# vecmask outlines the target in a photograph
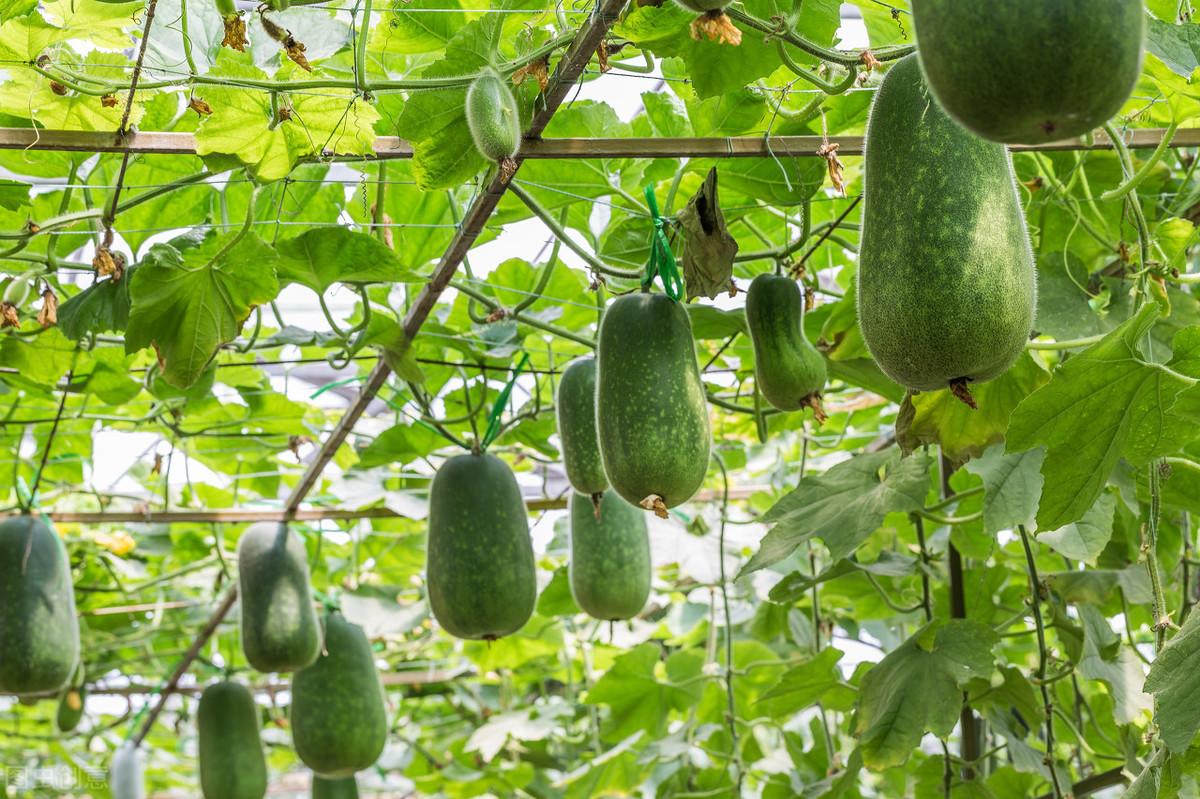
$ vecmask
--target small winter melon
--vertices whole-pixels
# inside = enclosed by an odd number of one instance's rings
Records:
[[[507,161],[517,154],[521,140],[521,128],[520,111],[516,99],[507,82],[495,70],[487,69],[474,79],[468,88],[466,98],[466,118],[471,135],[477,149],[484,157],[493,162]]]

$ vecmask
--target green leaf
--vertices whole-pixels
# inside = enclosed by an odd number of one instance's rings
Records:
[[[1162,739],[1171,752],[1182,753],[1190,747],[1200,727],[1200,704],[1196,696],[1197,684],[1195,668],[1200,659],[1200,614],[1192,613],[1179,632],[1164,646],[1151,666],[1144,685],[1144,690],[1155,697],[1156,717]]]
[[[964,468],[982,479],[985,491],[983,506],[984,532],[990,535],[1002,530],[1012,530],[1021,524],[1034,531],[1036,508],[1044,484],[1040,470],[1044,454],[1042,449],[1032,449],[1022,453],[1006,454],[1001,444],[987,448],[982,457],[969,461]]]
[[[1040,446],[1047,448],[1042,470],[1045,481],[1037,516],[1039,529],[1055,529],[1080,519],[1098,498],[1118,459],[1124,457],[1136,466],[1144,464],[1154,457],[1174,451],[1194,435],[1186,423],[1170,414],[1181,393],[1196,385],[1197,381],[1162,365],[1145,361],[1138,346],[1160,312],[1157,305],[1149,302],[1140,312],[1090,348],[1074,356],[1057,369],[1051,381],[1025,399],[1013,413],[1008,435],[1008,452],[1017,452]]]
[[[1044,576],[1044,580],[1050,588],[1067,602],[1092,604],[1102,606],[1114,597],[1114,591],[1121,590],[1130,604],[1149,604],[1153,598],[1149,578],[1144,565],[1135,564],[1121,570],[1097,569],[1052,573]]]
[[[1091,562],[1104,550],[1112,536],[1113,520],[1116,504],[1116,497],[1111,493],[1104,493],[1079,521],[1070,523],[1056,530],[1039,534],[1038,539],[1066,558]]]
[[[545,616],[572,616],[582,612],[574,599],[570,586],[568,568],[564,566],[555,570],[553,576],[539,596],[536,608],[538,614]]]
[[[0,179],[0,208],[13,211],[30,204],[30,184],[20,181],[8,179]]]
[[[392,464],[405,465],[423,457],[437,447],[443,440],[439,433],[422,424],[397,424],[377,436],[372,443],[359,453],[359,467],[365,469]]]
[[[1138,721],[1143,714],[1152,710],[1152,698],[1143,692],[1142,685],[1145,678],[1142,662],[1132,650],[1122,644],[1120,636],[1112,630],[1103,614],[1096,607],[1084,605],[1079,608],[1084,631],[1083,652],[1079,662],[1080,675],[1090,680],[1098,680],[1107,684],[1112,701],[1114,718],[1120,726]]]
[[[938,445],[955,464],[980,456],[989,445],[1003,441],[1014,408],[1033,391],[1048,381],[1048,375],[1026,352],[1008,371],[994,380],[972,387],[978,407],[974,410],[952,395],[949,389],[907,396],[897,420],[897,441],[907,454],[926,444]]]
[[[671,682],[664,681],[655,673],[660,664],[661,647],[654,643],[644,643],[615,659],[612,668],[599,679],[588,693],[585,703],[593,705],[602,704],[610,706],[610,712],[603,726],[603,735],[606,740],[620,740],[637,731],[645,731],[656,735],[664,732],[671,710],[685,711],[694,701],[694,694],[671,684],[686,675],[677,672],[682,668],[689,677],[698,673],[701,664],[689,653],[678,653],[668,662],[667,673],[671,672],[671,662],[675,664],[677,673],[671,675]]]
[[[372,155],[375,137],[374,126],[379,117],[375,108],[348,89],[326,89],[313,93],[291,93],[281,96],[289,118],[277,117],[272,108],[270,94],[256,89],[236,88],[232,85],[213,85],[205,88],[203,96],[214,112],[201,123],[196,135],[197,155],[224,154],[236,156],[260,182],[268,182],[285,178],[302,157],[330,152],[345,155]],[[263,81],[270,77],[253,65],[249,54],[239,54],[223,48],[210,75],[219,78]],[[288,78],[293,71],[286,67],[277,77]]]
[[[58,308],[58,326],[67,337],[76,341],[91,334],[123,331],[127,325],[130,311],[130,286],[133,274],[138,270],[136,266],[127,270],[122,280],[116,281],[111,278],[99,281],[63,302]]]
[[[276,255],[270,246],[251,233],[237,240],[236,235],[209,238],[201,245],[183,252],[168,244],[155,244],[130,279],[131,304],[125,342],[127,353],[154,345],[165,381],[174,386],[185,389],[197,380],[222,345],[234,339],[254,307],[273,300],[278,292],[275,270]]]
[[[773,526],[762,541],[758,550],[740,573],[746,574],[777,563],[814,535],[820,535],[835,560],[847,557],[882,524],[884,517],[890,512],[911,512],[922,507],[929,486],[930,454],[921,453],[903,459],[894,450],[856,456],[832,467],[825,473],[806,476],[797,488],[782,498],[760,520]]]
[[[845,685],[841,672],[837,665],[845,653],[829,646],[811,657],[788,669],[773,686],[758,698],[758,702],[770,702],[770,715],[777,718],[790,716],[818,702],[823,702],[827,707],[852,697],[853,691]]]
[[[1200,67],[1200,24],[1173,24],[1149,17],[1146,42],[1148,52],[1162,60],[1172,71],[1185,78],[1191,77],[1193,72]]]
[[[278,266],[278,277],[281,284],[300,283],[321,295],[336,282],[356,285],[390,282],[423,281],[420,277],[405,270],[392,250],[373,236],[340,227],[324,227],[310,230],[298,236],[280,241],[275,245],[280,258]]]
[[[875,561],[867,563],[861,563],[852,558],[841,560],[814,577],[797,571],[787,575],[770,590],[769,597],[772,602],[790,604],[799,600],[815,586],[846,576],[865,572],[874,576],[899,577],[909,576],[916,573],[918,561],[884,549]]]
[[[991,650],[1000,640],[990,627],[973,621],[958,619],[928,625],[887,655],[864,675],[856,725],[864,762],[868,768],[881,769],[904,764],[927,732],[943,738],[950,734],[958,721],[962,702],[962,689],[970,679],[988,679],[993,671],[994,659]]]

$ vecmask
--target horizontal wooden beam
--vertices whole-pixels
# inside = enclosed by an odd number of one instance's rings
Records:
[[[744,136],[736,137],[652,138],[527,138],[520,152],[520,159],[539,160],[594,158],[649,158],[688,157],[692,158],[817,157],[825,141],[819,136]],[[176,155],[195,155],[196,149],[195,135],[187,132],[135,132],[121,139],[108,132],[41,130],[26,128],[0,128],[0,149],[16,150],[121,153]],[[1075,139],[1040,145],[1013,145],[1013,151],[1067,151],[1111,148],[1111,143],[1103,132],[1098,132],[1091,142]],[[410,159],[414,155],[411,143],[396,137],[379,137],[375,143],[375,158],[381,160]],[[1161,142],[1164,129],[1130,129],[1126,142],[1132,149],[1152,149]],[[863,136],[833,136],[827,141],[839,145],[839,155],[862,155]],[[1186,128],[1178,131],[1172,142],[1173,147],[1200,147],[1200,128]],[[361,162],[364,157],[357,155],[347,159]]]
[[[132,510],[108,511],[51,511],[44,513],[55,522],[85,524],[126,523],[164,524],[179,523],[241,523],[283,521],[348,521],[362,519],[380,519],[401,518],[406,516],[383,506],[355,510],[328,508],[302,509],[290,513],[285,509],[252,510],[248,509],[146,511],[142,512]],[[530,512],[566,509],[567,497],[528,498],[525,505]],[[772,490],[766,486],[749,486],[738,488],[730,488],[730,500],[743,500],[758,492]],[[696,495],[693,502],[708,502],[721,499],[721,491],[705,490]],[[16,513],[0,513],[0,521]]]

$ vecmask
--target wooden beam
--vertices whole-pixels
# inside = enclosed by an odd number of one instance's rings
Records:
[[[487,185],[476,197],[428,282],[420,291],[404,318],[402,328],[407,341],[413,340],[494,211],[524,159],[524,152],[518,152],[512,170],[497,169]],[[525,135],[527,140],[538,138],[574,86],[628,0],[598,0],[596,9],[579,31],[570,48],[559,62],[545,89],[537,98],[532,119]],[[363,388],[309,464],[306,471],[286,502],[286,511],[297,511],[325,468],[392,372],[382,357]]]
[[[665,138],[574,138],[544,139],[530,133],[523,144],[520,155],[521,160],[543,160],[593,158],[659,158],[676,157],[707,158],[816,157],[824,142],[820,136],[772,136]],[[136,132],[119,141],[112,133],[102,132],[0,128],[0,149],[41,151],[192,155],[196,152],[195,135],[187,132]],[[1103,132],[1097,132],[1093,140],[1072,139],[1041,145],[1013,145],[1013,151],[1058,151],[1111,149],[1111,143]],[[379,160],[412,159],[413,147],[403,139],[385,136],[375,139],[373,158]],[[1133,149],[1154,149],[1163,138],[1163,128],[1130,129],[1126,143]],[[828,141],[839,145],[839,155],[862,155],[863,136],[832,136]],[[1200,128],[1186,128],[1178,131],[1172,142],[1171,147],[1200,147]],[[344,158],[362,163],[364,156],[357,155]]]
[[[361,519],[378,519],[405,518],[403,514],[385,507],[372,507],[357,510],[326,508],[307,509],[290,512],[285,509],[265,509],[261,510],[241,509],[148,511],[122,510],[100,511],[52,511],[44,514],[56,523],[99,524],[119,523],[128,524],[217,523],[237,524],[257,522],[300,521],[345,521]],[[526,508],[531,512],[566,509],[568,500],[564,497],[526,498]],[[730,489],[729,498],[733,500],[744,500],[756,493],[772,491],[769,486],[746,486]],[[693,498],[692,502],[709,502],[721,499],[721,491],[703,490]],[[17,513],[0,514],[0,521]]]

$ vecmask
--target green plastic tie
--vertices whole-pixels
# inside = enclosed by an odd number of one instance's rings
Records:
[[[667,220],[661,216],[652,186],[646,186],[645,194],[651,214],[653,226],[650,243],[651,254],[641,283],[643,290],[649,290],[656,276],[660,277],[665,293],[673,300],[677,302],[683,298],[684,286],[677,262],[667,237]]]
[[[511,377],[498,397],[489,415],[488,424],[485,434],[480,444],[480,450],[485,451],[499,434],[501,425],[500,420],[518,378],[528,362],[529,354],[525,352],[515,368]]]

